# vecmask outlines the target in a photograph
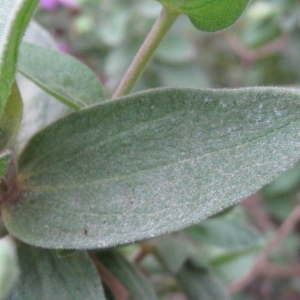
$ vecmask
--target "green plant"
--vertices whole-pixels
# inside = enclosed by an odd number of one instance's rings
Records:
[[[106,99],[98,78],[86,67],[70,56],[21,40],[37,4],[34,0],[3,1],[0,5],[0,108],[1,154],[0,158],[1,186],[1,218],[3,222],[3,237],[0,244],[0,262],[4,270],[0,275],[1,297],[11,299],[122,299],[129,293],[133,299],[156,299],[154,289],[133,265],[128,263],[120,253],[112,248],[177,231],[223,211],[276,178],[279,174],[295,165],[299,156],[299,123],[298,118],[299,90],[280,88],[207,89],[165,88],[145,91],[128,95],[166,33],[179,16],[185,13],[198,30],[210,32],[221,30],[233,24],[246,7],[248,0],[197,1],[193,0],[160,0],[163,10],[111,99]],[[154,246],[145,242],[140,243],[141,254],[151,252],[164,268],[178,280],[189,299],[205,299],[206,292],[214,299],[228,299],[229,295],[223,285],[214,275],[201,254],[193,248],[193,244],[188,237],[183,247],[173,235],[157,238]],[[16,158],[13,148],[22,117],[22,101],[15,78],[16,70],[74,111],[34,135]],[[224,246],[231,251],[205,254],[213,265],[247,254],[252,255],[257,250],[259,234],[243,224],[241,217],[233,221],[225,215],[188,229],[184,233],[193,239]],[[217,230],[224,225],[228,233],[223,241]],[[97,270],[104,283],[104,294]]]

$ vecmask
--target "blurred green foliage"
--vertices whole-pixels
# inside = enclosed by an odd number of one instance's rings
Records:
[[[256,0],[251,3],[241,19],[233,27],[214,34],[210,34],[197,31],[190,23],[187,17],[183,16],[177,21],[160,47],[135,90],[140,90],[153,87],[164,86],[207,87],[234,87],[264,85],[297,85],[300,76],[298,67],[299,22],[300,6],[298,0],[280,0],[260,1]],[[72,9],[61,7],[56,11],[51,13],[41,10],[36,14],[36,19],[50,30],[60,43],[61,48],[79,57],[92,67],[99,75],[109,92],[112,93],[152,25],[160,9],[160,4],[152,0],[128,0],[124,1],[112,0],[86,0],[80,2],[77,8]]]

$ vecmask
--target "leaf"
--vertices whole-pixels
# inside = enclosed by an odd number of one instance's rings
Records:
[[[0,115],[2,112],[10,92],[12,83],[14,79],[15,74],[19,43],[29,22],[31,17],[38,2],[38,0],[1,0],[0,7],[0,80],[1,84],[0,93]]]
[[[28,79],[19,73],[17,79],[18,85],[22,96],[23,104],[23,116],[14,147],[19,154],[31,136],[40,130],[61,117],[72,110],[71,109],[41,89]],[[55,41],[53,40],[48,32],[39,25],[33,21],[31,21],[29,26],[23,39],[28,42],[38,44],[51,49],[56,49]]]
[[[232,90],[160,89],[137,94],[103,103],[68,115],[37,134],[29,143],[19,159],[20,172],[18,181],[23,190],[21,199],[2,205],[2,217],[9,232],[27,243],[50,248],[75,248],[79,249],[107,247],[124,244],[178,230],[201,221],[221,211],[261,188],[285,170],[293,166],[299,157],[300,136],[300,123],[298,113],[300,106],[300,93],[296,90],[271,88],[249,88]]]
[[[8,170],[8,166],[10,162],[11,156],[11,152],[8,150],[6,150],[0,153],[0,182],[6,174]]]
[[[22,41],[25,42],[42,46],[43,47],[54,50],[58,50],[58,48],[57,44],[55,40],[47,30],[40,25],[40,24],[33,20],[31,20],[23,38]],[[21,48],[23,43],[21,43],[20,48]],[[19,55],[20,57],[20,52]]]
[[[9,235],[0,239],[0,299],[6,299],[13,287],[18,278],[19,271],[16,247],[14,241]]]
[[[252,267],[259,253],[262,249],[262,246],[258,247],[255,247],[240,251],[232,252],[226,252],[217,254],[210,259],[211,266],[215,273],[227,282],[233,282],[238,280],[246,275]],[[197,254],[202,257],[201,253]]]
[[[143,300],[157,299],[153,288],[143,275],[131,264],[121,255],[117,252],[112,250],[108,250],[104,251],[100,251],[97,255],[101,262],[110,273],[122,284],[131,295],[131,299],[136,300],[144,299]]]
[[[59,258],[56,253],[57,252],[44,249],[35,248],[21,243],[18,248],[19,262],[21,271],[19,280],[14,288],[12,293],[8,299],[21,300],[26,299],[35,300],[46,299],[67,300],[71,299],[78,300],[86,299],[105,300],[99,277],[97,272],[92,262],[84,252],[78,252],[68,257]]]
[[[191,254],[192,252],[192,246],[188,242],[179,237],[174,237],[167,235],[160,238],[156,239],[156,252],[157,254],[163,262],[164,266],[170,271],[174,273],[178,272],[183,266]]]
[[[249,0],[217,0],[219,1],[211,0],[157,0],[160,2],[166,7],[170,10],[174,11],[181,14],[186,14],[189,18],[195,27],[197,27],[199,30],[211,32],[217,31],[225,28],[233,24],[239,17],[246,7]]]
[[[263,197],[266,199],[270,199],[272,201],[276,198],[283,198],[289,196],[297,191],[299,187],[300,181],[300,163],[298,163],[295,167],[287,171],[282,174],[272,182],[264,187],[261,192]]]
[[[47,92],[58,99],[65,104],[74,109],[79,109],[86,106],[103,100],[104,96],[102,87],[98,78],[92,71],[80,62],[71,56],[36,45],[25,42],[23,42],[20,49],[20,54],[18,62],[18,70],[25,76]]]
[[[185,293],[189,300],[220,300],[218,299],[226,300],[230,299],[225,287],[211,271],[207,269],[203,266],[195,265],[192,261],[188,261],[184,267],[177,273],[177,278]]]
[[[235,250],[240,250],[248,248],[253,246],[261,241],[261,237],[258,232],[251,227],[238,220],[227,220],[223,218],[215,218],[204,221],[200,224],[187,228],[186,231],[189,235],[197,241],[201,243],[213,245],[228,249]]]
[[[12,147],[20,125],[22,117],[22,105],[23,107],[22,101],[17,84],[14,82],[12,86],[11,92],[9,96],[3,112],[0,116],[0,150],[3,150],[5,148],[10,148]]]

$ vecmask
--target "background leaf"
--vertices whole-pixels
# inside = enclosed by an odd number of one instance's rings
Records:
[[[192,260],[189,260],[177,274],[177,278],[184,291],[186,295],[189,300],[220,300],[218,299],[226,300],[230,299],[225,287],[211,271],[198,263],[196,263]]]
[[[248,0],[220,0],[216,1],[212,0],[201,0],[203,1],[195,0],[158,0],[171,10],[173,10],[182,14],[186,14],[190,19],[193,24],[199,29],[203,31],[217,31],[225,28],[233,24],[238,18],[246,7]]]
[[[17,280],[19,273],[18,261],[17,256],[16,246],[13,239],[9,235],[0,239],[0,299],[2,300],[6,299]]]
[[[235,250],[241,250],[253,246],[259,242],[261,237],[258,232],[248,225],[240,221],[236,220],[227,220],[224,218],[213,218],[194,226],[187,228],[186,231],[189,235],[197,241],[203,243],[217,246],[228,249]]]
[[[104,96],[102,87],[98,78],[90,69],[74,58],[72,56],[29,43],[23,42],[20,49],[20,54],[18,62],[18,70],[25,76],[34,82],[40,87],[67,105],[74,109],[79,109],[86,106],[103,100]]]
[[[110,273],[123,285],[130,294],[130,299],[137,300],[143,299],[144,300],[153,300],[157,299],[153,288],[147,280],[142,273],[141,273],[120,254],[117,252],[112,250],[100,251],[97,255],[101,262]]]
[[[8,170],[8,166],[10,161],[11,155],[10,151],[6,150],[0,153],[0,175],[1,181],[5,175],[6,174]]]
[[[173,273],[178,272],[183,266],[191,254],[193,249],[188,240],[183,240],[177,237],[173,237],[169,235],[164,235],[156,240],[156,252],[162,261],[163,260],[164,265],[167,269]]]
[[[6,100],[10,92],[11,87],[15,74],[19,43],[29,22],[31,17],[38,2],[38,0],[5,0],[0,2],[0,80],[1,84],[0,93],[0,115],[4,108]]]
[[[19,159],[20,173],[19,182],[25,191],[15,204],[3,204],[2,216],[8,230],[22,240],[35,245],[57,248],[99,248],[123,244],[177,230],[198,222],[236,203],[244,197],[252,193],[295,164],[299,156],[300,138],[298,111],[300,106],[299,91],[295,90],[270,88],[251,88],[235,90],[214,90],[168,89],[154,90],[103,103],[71,114],[43,130],[32,139]]]
[[[57,255],[56,251],[35,248],[21,243],[18,247],[18,251],[20,270],[20,277],[12,293],[8,299],[20,300],[27,299],[33,300],[48,299],[66,300],[73,299],[81,300],[86,299],[105,300],[98,274],[92,262],[84,252],[77,252],[70,256],[61,258]]]
[[[207,249],[211,253],[208,258],[206,258],[209,262],[215,274],[219,275],[222,279],[229,283],[229,282],[233,282],[238,280],[247,274],[250,270],[258,255],[262,249],[262,245],[239,251],[222,251],[224,252],[219,251],[219,253],[213,249]],[[198,257],[204,258],[204,256],[199,249]]]

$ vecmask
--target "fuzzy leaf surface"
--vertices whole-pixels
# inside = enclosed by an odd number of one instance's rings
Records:
[[[219,1],[211,0],[158,0],[170,10],[174,11],[181,14],[186,14],[197,29],[204,31],[212,32],[216,31],[221,30],[233,24],[239,17],[244,10],[249,0],[217,0]]]
[[[19,279],[10,296],[7,300],[21,300],[26,299],[35,300],[46,299],[67,300],[71,299],[78,300],[86,299],[97,300],[105,300],[105,299],[98,274],[92,262],[84,252],[78,252],[68,257],[59,257],[55,251],[36,248],[23,244],[19,244],[18,250],[20,273]]]
[[[0,93],[0,115],[5,107],[6,100],[10,93],[12,83],[14,79],[18,54],[18,50],[19,44],[23,36],[25,30],[28,25],[35,8],[39,1],[37,0],[1,0],[0,3],[0,80],[1,84]]]
[[[18,181],[23,190],[18,199],[2,206],[2,217],[8,230],[20,239],[34,245],[55,248],[100,248],[124,244],[178,230],[201,221],[236,203],[243,198],[256,191],[279,175],[283,171],[293,166],[299,158],[300,138],[300,94],[298,90],[271,88],[250,88],[233,90],[159,89],[104,102],[71,114],[54,123],[33,137],[19,159],[20,174]]]
[[[25,42],[23,42],[20,49],[20,54],[18,62],[18,70],[25,76],[47,92],[65,104],[74,109],[79,109],[103,100],[104,96],[102,87],[98,78],[89,68],[71,56],[66,54],[37,45]]]

